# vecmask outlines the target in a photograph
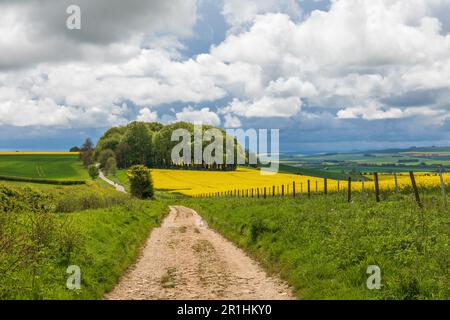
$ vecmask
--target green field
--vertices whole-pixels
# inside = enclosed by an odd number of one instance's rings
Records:
[[[357,173],[380,172],[378,173],[405,172],[413,171],[416,172],[436,172],[442,167],[449,172],[450,168],[450,157],[448,153],[449,148],[431,148],[424,148],[398,149],[345,153],[334,153],[309,155],[283,154],[280,161],[285,165],[293,167],[300,171],[316,173],[317,176],[330,177],[338,175],[345,175]]]
[[[329,170],[324,170],[320,169],[308,168],[296,167],[280,163],[279,167],[279,172],[284,173],[292,174],[296,174],[313,177],[321,178],[325,178],[335,180],[346,180],[350,177],[355,181],[360,181],[362,176],[360,175],[348,173],[343,173],[350,170],[335,170],[337,171]]]
[[[33,179],[68,180],[83,180],[88,178],[87,173],[77,155],[67,154],[69,155],[45,155],[41,154],[31,155],[0,155],[0,176],[7,177],[29,178]]]
[[[207,220],[208,224],[249,253],[270,271],[278,273],[293,286],[299,299],[393,299],[397,300],[424,299],[450,299],[448,259],[449,255],[448,244],[450,240],[448,218],[450,210],[442,207],[438,190],[423,192],[425,204],[424,212],[417,206],[410,192],[395,196],[384,194],[382,203],[376,203],[372,197],[358,195],[350,204],[346,202],[344,193],[325,196],[315,196],[310,200],[305,198],[289,199],[196,199],[185,201],[184,205],[194,208]],[[368,290],[366,283],[368,276],[366,271],[369,264],[381,267],[383,286],[381,290]]]

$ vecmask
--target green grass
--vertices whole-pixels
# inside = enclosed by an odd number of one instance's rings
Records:
[[[361,180],[361,176],[359,175],[350,174],[346,173],[334,172],[324,170],[308,168],[296,167],[283,164],[279,164],[279,173],[297,174],[307,176],[320,178],[324,178],[336,180],[346,180],[350,177],[352,177],[353,181],[357,181]]]
[[[82,164],[78,159],[78,155],[0,155],[0,176],[25,178],[57,180],[84,180],[88,179],[88,175]]]
[[[278,273],[293,286],[299,298],[306,299],[449,299],[449,225],[449,210],[442,207],[438,190],[425,193],[425,211],[421,211],[410,194],[395,196],[383,195],[383,202],[377,203],[370,198],[355,196],[353,204],[346,203],[344,193],[326,196],[315,196],[311,199],[269,199],[265,200],[249,199],[196,199],[184,201],[184,205],[194,208],[208,221],[209,225],[243,248],[264,265],[267,270]],[[368,276],[365,271],[369,265],[377,265],[382,269],[382,290],[368,290],[366,284]]]
[[[124,187],[127,192],[130,192],[130,187],[129,180],[127,176],[127,170],[125,169],[120,169],[119,171],[118,169],[115,175],[108,174],[107,177],[108,178],[113,181]]]
[[[166,201],[146,201],[134,200],[114,192],[120,199],[116,204],[107,199],[110,191],[102,188],[102,185],[90,185],[88,190],[83,187],[52,187],[48,186],[38,189],[32,189],[8,185],[0,188],[0,262],[0,300],[9,299],[100,299],[115,286],[119,278],[135,260],[142,245],[153,227],[158,226],[168,210]],[[78,265],[81,269],[81,290],[70,290],[66,288],[67,275],[66,270],[69,265]],[[58,213],[58,208],[54,204],[71,196],[71,206],[63,206],[69,213]],[[104,208],[79,210],[91,207],[105,206]],[[73,208],[81,211],[72,212]],[[86,190],[91,194],[88,198]]]

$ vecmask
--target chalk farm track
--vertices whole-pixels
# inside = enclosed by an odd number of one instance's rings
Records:
[[[171,207],[170,213],[159,228],[153,230],[147,242],[137,263],[127,271],[113,291],[106,295],[104,299],[130,299],[134,300],[149,299],[184,299],[188,300],[205,299],[252,299],[257,300],[280,299],[295,299],[289,287],[278,279],[269,276],[251,259],[241,250],[212,230],[207,225],[195,211],[184,207]]]

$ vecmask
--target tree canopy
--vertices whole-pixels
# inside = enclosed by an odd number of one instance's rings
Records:
[[[182,167],[188,169],[204,169],[227,170],[234,170],[237,166],[235,163],[231,164],[226,164],[226,151],[225,147],[227,134],[223,129],[219,129],[224,138],[223,145],[224,154],[223,165],[216,165],[203,163],[194,164],[194,124],[185,122],[179,122],[167,125],[163,125],[155,122],[153,123],[139,122],[135,121],[125,126],[111,128],[105,132],[98,142],[95,151],[95,155],[96,159],[105,161],[111,157],[111,152],[114,153],[118,168],[128,168],[135,165],[144,165],[151,168],[177,168]],[[185,129],[191,136],[191,159],[190,164],[180,163],[174,163],[171,156],[173,148],[178,145],[181,141],[172,141],[172,133],[178,129]],[[234,156],[235,162],[238,152],[248,159],[248,154],[237,142],[235,138],[227,136],[234,142]],[[211,141],[202,140],[202,151],[214,141],[212,138]],[[202,134],[215,127],[210,126],[202,126]]]

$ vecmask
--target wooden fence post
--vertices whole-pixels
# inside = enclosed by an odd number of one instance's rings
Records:
[[[365,178],[366,177],[362,176],[362,194],[366,193],[365,192]]]
[[[296,184],[294,180],[293,182],[293,196],[295,199],[296,195]]]
[[[352,190],[352,179],[350,176],[348,179],[348,200],[349,204],[351,202]]]
[[[282,188],[282,197],[284,197],[285,193],[284,195],[285,191],[285,188],[283,187],[285,187],[283,183]]]
[[[440,182],[443,195],[443,200],[444,206],[447,206],[447,194],[445,188],[445,184],[442,170],[439,171],[440,178]]]
[[[276,188],[274,185],[272,188],[272,196],[275,197],[276,195],[276,190],[275,192]]]
[[[337,190],[339,194],[340,191],[340,181],[338,178],[337,183]]]
[[[301,182],[300,185],[300,194],[302,197],[303,193],[303,182]]]
[[[376,201],[379,202],[380,202],[379,182],[378,173],[375,172],[374,175],[375,191],[376,197]]]
[[[260,196],[260,190],[258,186],[257,191],[257,197],[259,200]]]
[[[315,188],[317,194],[318,192],[318,179],[317,181],[316,179],[315,184],[316,190]]]
[[[311,196],[311,184],[309,179],[307,185],[308,183],[308,198],[312,197]]]
[[[416,201],[421,209],[422,207],[423,209],[423,204],[421,202],[420,197],[417,186],[416,181],[414,175],[414,174],[411,170],[410,175],[411,181],[413,189],[415,195]]]
[[[328,183],[327,183],[328,181],[326,177],[324,180],[324,194],[327,195],[328,193]]]
[[[398,181],[397,173],[395,171],[394,176],[395,187],[395,191],[398,195],[399,192]]]
[[[267,198],[266,187],[264,187],[264,199],[266,199]]]

